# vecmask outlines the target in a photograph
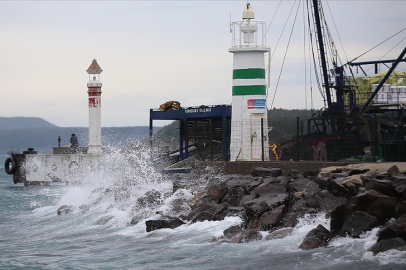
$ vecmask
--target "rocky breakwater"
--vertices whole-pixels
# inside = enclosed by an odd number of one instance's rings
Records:
[[[223,231],[224,236],[214,240],[236,243],[243,243],[263,239],[261,231],[270,231],[265,240],[285,237],[291,233],[293,228],[303,216],[324,213],[330,218],[331,225],[329,229],[321,225],[308,233],[299,248],[306,250],[326,246],[334,237],[347,236],[358,238],[364,232],[380,226],[377,243],[371,247],[371,251],[376,253],[390,249],[406,250],[406,174],[394,166],[384,171],[372,170],[367,167],[362,169],[349,167],[336,168],[319,172],[309,171],[302,173],[292,172],[284,177],[280,168],[254,168],[250,176],[230,175],[220,178],[208,179],[207,187],[194,195],[188,202],[190,209],[188,214],[174,217],[164,216],[157,220],[146,221],[147,231],[163,228],[173,228],[183,225],[207,220],[211,221],[222,220],[228,216],[239,216],[244,222]]]

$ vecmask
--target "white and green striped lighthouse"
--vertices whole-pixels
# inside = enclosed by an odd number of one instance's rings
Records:
[[[230,161],[242,161],[269,160],[268,139],[267,108],[266,98],[267,92],[265,65],[265,53],[269,53],[270,49],[265,45],[265,22],[253,21],[254,17],[254,11],[248,2],[243,10],[242,17],[243,21],[235,22],[231,23],[232,42],[232,46],[229,50],[233,55],[232,109],[231,130],[230,153]],[[264,124],[261,129],[261,122]]]

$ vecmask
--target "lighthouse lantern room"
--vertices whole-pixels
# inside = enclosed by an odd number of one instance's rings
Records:
[[[265,22],[258,21],[254,21],[255,17],[254,11],[250,3],[246,3],[242,13],[242,21],[232,22],[230,25],[230,31],[232,35],[232,46],[229,50],[233,55],[232,99],[231,139],[230,142],[230,161],[242,161],[269,160],[268,140],[267,107],[267,90],[265,66],[265,54],[270,52],[270,48],[266,46],[265,26]]]
[[[100,81],[100,73],[103,71],[100,67],[95,58],[87,70],[86,70],[89,75],[89,82],[87,83],[88,91],[89,120],[89,133],[88,154],[102,154],[101,143],[101,92],[102,83]]]

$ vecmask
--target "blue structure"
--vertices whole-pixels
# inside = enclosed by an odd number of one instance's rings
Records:
[[[211,141],[220,139],[222,147],[222,161],[228,161],[228,151],[231,117],[231,105],[225,105],[203,106],[196,107],[182,108],[178,110],[168,110],[163,112],[157,109],[150,109],[149,134],[151,139],[153,134],[153,120],[179,120],[179,145],[180,160],[188,158],[189,150],[189,139],[193,135],[194,138],[205,138],[206,134],[206,123],[208,126],[208,134]],[[222,133],[218,133],[220,129]]]

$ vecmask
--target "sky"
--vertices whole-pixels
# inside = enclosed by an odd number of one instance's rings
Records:
[[[246,1],[0,1],[0,116],[7,117],[19,116],[40,117],[60,127],[88,127],[87,83],[89,78],[86,70],[95,57],[103,70],[101,74],[102,88],[102,126],[145,126],[149,124],[149,110],[169,100],[178,100],[182,107],[206,105],[231,104],[232,66],[232,54],[227,51],[231,46],[230,21],[240,21],[242,11]],[[323,107],[323,101],[314,81],[310,85],[309,70],[308,45],[304,45],[305,35],[303,1],[296,0],[250,1],[258,21],[267,22],[266,44],[271,47],[272,54],[270,83],[268,93],[268,108],[306,109]],[[330,0],[322,1],[327,22],[340,57],[344,63],[360,55],[406,27],[406,1],[374,0],[350,1]],[[396,59],[406,44],[406,30],[357,60],[362,61],[385,59]],[[288,17],[292,8],[297,18],[293,28],[294,16]],[[397,70],[406,72],[406,64],[401,64]],[[169,122],[154,121],[156,125],[165,125]],[[288,40],[292,30],[292,37],[288,46]],[[289,48],[284,62],[285,51]],[[286,22],[286,30],[282,31]]]

